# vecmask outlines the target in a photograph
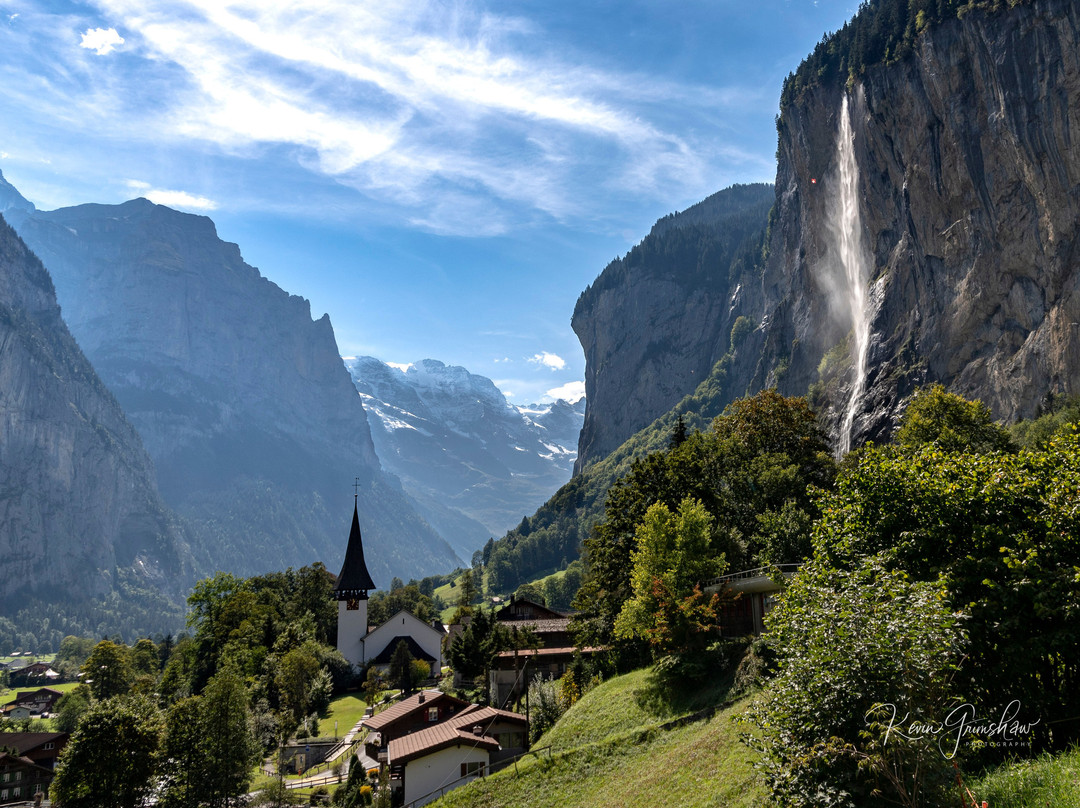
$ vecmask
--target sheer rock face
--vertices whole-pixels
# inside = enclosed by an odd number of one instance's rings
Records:
[[[773,194],[768,185],[731,187],[682,212],[659,220],[643,243],[625,258],[613,262],[579,298],[571,322],[586,355],[586,411],[574,473],[611,452],[628,438],[671,408],[705,379],[716,361],[729,350],[732,325],[740,315],[755,314],[760,304],[747,284],[757,282],[733,264],[747,238],[764,229]]]
[[[376,458],[363,407],[342,364],[328,315],[313,322],[308,301],[283,291],[242,260],[238,246],[219,240],[211,219],[177,212],[141,199],[114,206],[92,205],[20,215],[14,221],[21,234],[51,269],[69,328],[139,431],[157,467],[162,494],[193,526],[204,567],[250,574],[320,561],[335,570],[344,554],[353,479],[360,476],[364,537],[370,549],[372,573],[385,584],[392,573],[410,577],[454,566],[456,555],[413,510],[394,480],[383,473]]]
[[[0,548],[6,572],[0,578],[0,600],[10,604],[20,597],[33,596],[79,603],[113,592],[117,576],[177,596],[191,583],[191,557],[181,528],[162,503],[155,488],[153,467],[136,432],[70,335],[63,321],[49,274],[4,221],[0,220]]]
[[[852,90],[855,148],[860,170],[863,221],[873,257],[871,293],[876,309],[872,319],[868,394],[855,424],[856,443],[889,434],[911,390],[926,382],[942,382],[953,391],[988,403],[996,417],[1009,421],[1034,415],[1047,392],[1080,393],[1080,250],[1080,148],[1080,26],[1076,4],[1063,0],[1045,0],[990,16],[977,11],[924,32],[911,59],[868,70]],[[759,388],[779,380],[783,391],[802,395],[817,378],[823,354],[844,340],[851,323],[832,309],[821,281],[822,269],[832,258],[826,233],[827,199],[835,185],[836,135],[843,87],[817,89],[783,112],[776,194],[777,213],[764,285],[766,356],[751,385]],[[847,381],[840,377],[823,391],[834,431],[846,402]]]
[[[774,385],[787,395],[811,395],[835,438],[848,403],[853,375],[848,338],[852,323],[824,281],[837,257],[829,234],[830,199],[838,192],[837,140],[843,93],[850,92],[865,242],[872,256],[868,270],[872,314],[867,390],[854,420],[854,444],[888,438],[914,388],[939,381],[956,393],[988,403],[996,418],[1008,421],[1034,416],[1049,392],[1080,394],[1080,10],[1068,0],[1040,0],[992,15],[975,11],[922,32],[910,57],[866,70],[851,87],[817,86],[782,111],[774,202],[765,270],[760,277],[737,276],[739,283],[688,284],[676,275],[622,273],[615,283],[601,284],[614,265],[580,299],[573,323],[586,352],[588,408],[576,469],[608,452],[686,394],[724,351],[736,315],[752,319],[756,328],[732,357],[723,382],[726,400]],[[666,225],[681,227],[678,215]]]

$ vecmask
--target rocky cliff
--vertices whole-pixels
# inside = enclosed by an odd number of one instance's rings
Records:
[[[629,437],[667,411],[705,379],[718,359],[731,349],[731,332],[738,317],[758,311],[748,285],[757,280],[754,271],[773,198],[772,186],[750,185],[731,187],[682,212],[661,219],[644,240],[624,257],[613,261],[578,299],[571,323],[586,355],[586,413],[574,472],[607,455]]]
[[[368,414],[375,448],[385,467],[400,478],[407,492],[420,502],[429,521],[444,526],[457,553],[467,560],[490,537],[503,534],[532,512],[570,478],[584,408],[560,400],[553,405],[518,409],[510,404],[490,379],[435,360],[421,360],[403,371],[368,356],[346,361]],[[456,528],[446,521],[458,513]]]
[[[50,265],[69,328],[138,430],[157,467],[161,494],[192,526],[200,568],[248,574],[323,561],[334,570],[344,554],[353,479],[360,476],[364,535],[373,576],[387,586],[390,576],[415,577],[455,566],[456,554],[414,511],[395,480],[383,473],[375,455],[363,407],[340,360],[329,317],[312,320],[308,301],[284,292],[243,261],[238,247],[220,240],[211,219],[177,212],[142,199],[115,206],[86,205],[49,212],[12,212],[13,223],[30,246]]]
[[[658,240],[707,219],[700,206],[660,223],[638,249],[609,266],[578,303],[573,322],[587,356],[588,409],[577,468],[604,455],[692,388],[725,349],[736,316],[753,322],[722,372],[724,400],[775,385],[785,394],[811,395],[839,446],[846,431],[854,444],[888,437],[914,388],[935,381],[964,396],[984,400],[1000,420],[1034,416],[1048,393],[1080,393],[1080,154],[1073,140],[1080,132],[1080,22],[1077,4],[1063,0],[1036,0],[992,13],[948,2],[931,25],[904,3],[865,3],[855,20],[821,45],[785,86],[779,122],[778,166],[765,260],[756,271],[696,276],[684,270],[696,257],[666,255]],[[841,182],[839,135],[844,95],[848,97],[862,253],[868,342],[864,393],[855,396],[850,431],[843,427],[857,377],[857,336],[842,264]],[[653,267],[636,252],[655,252]],[[706,262],[704,245],[695,260]]]
[[[870,335],[867,392],[857,407],[854,442],[887,436],[913,387],[939,381],[957,393],[987,402],[996,417],[1009,421],[1034,415],[1048,392],[1080,393],[1080,153],[1072,139],[1080,133],[1080,19],[1077,5],[1067,0],[1040,0],[998,13],[974,10],[923,30],[903,59],[870,66],[846,83],[838,79],[807,88],[782,109],[775,220],[761,295],[765,362],[756,370],[740,368],[759,387],[778,382],[784,392],[804,393],[812,386],[836,434],[851,387],[850,319],[831,304],[829,277],[838,255],[830,234],[830,199],[838,193],[837,144],[842,95],[848,92],[868,262]]]
[[[183,531],[155,491],[153,466],[136,433],[65,327],[47,270],[0,218],[0,552],[4,559],[4,573],[0,578],[0,600],[9,616],[36,597],[85,609],[88,603],[115,592],[121,582],[159,591],[178,600],[191,581],[192,563]]]

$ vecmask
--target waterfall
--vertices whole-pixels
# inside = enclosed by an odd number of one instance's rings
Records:
[[[870,315],[867,296],[869,262],[863,239],[863,227],[860,212],[858,183],[859,173],[854,151],[854,137],[847,94],[843,97],[837,146],[838,186],[830,224],[842,271],[836,278],[840,308],[850,317],[853,344],[851,353],[854,373],[850,395],[839,434],[838,457],[851,450],[854,420],[865,392],[870,332]]]

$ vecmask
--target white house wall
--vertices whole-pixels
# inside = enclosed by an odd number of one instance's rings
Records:
[[[418,805],[425,804],[439,797],[439,789],[453,783],[455,788],[471,781],[476,777],[460,780],[461,763],[478,762],[488,765],[489,755],[487,750],[463,744],[443,749],[409,762],[404,767],[404,804],[408,804],[432,792],[436,793]]]

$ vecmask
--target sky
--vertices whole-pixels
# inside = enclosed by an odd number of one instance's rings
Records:
[[[659,217],[685,208],[732,183],[774,181],[775,118],[782,81],[823,36],[849,20],[858,3],[829,0],[652,0],[522,0],[512,3],[405,0],[83,0],[79,2],[0,2],[0,171],[31,201],[45,210],[88,202],[117,203],[137,197],[213,218],[223,239],[238,243],[245,260],[287,291],[310,299],[314,317],[329,313],[343,355],[369,355],[400,365],[431,357],[491,378],[517,404],[581,396],[585,358],[570,323],[576,299],[609,262],[641,240]]]

